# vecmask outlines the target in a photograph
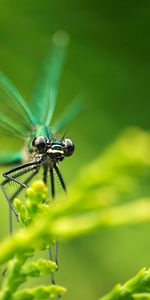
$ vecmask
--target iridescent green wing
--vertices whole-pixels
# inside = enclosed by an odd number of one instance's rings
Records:
[[[54,33],[54,35],[52,41],[52,49],[50,57],[46,59],[45,64],[44,62],[43,70],[41,73],[41,79],[38,83],[38,86],[34,95],[32,102],[32,110],[35,116],[39,123],[40,124],[44,124],[48,126],[49,126],[50,123],[54,112],[56,101],[57,93],[61,75],[61,72],[64,64],[67,45],[69,40],[68,36],[65,32],[61,31]]]
[[[77,97],[69,106],[56,122],[52,128],[52,133],[54,134],[67,127],[79,114],[85,107],[85,104],[82,98],[81,97]]]
[[[25,137],[27,132],[31,129],[32,125],[36,123],[35,119],[27,104],[19,92],[10,80],[1,72],[0,73],[0,130],[1,130],[9,134],[15,133],[14,134],[14,136],[21,137],[19,138]]]
[[[0,164],[11,164],[21,162],[23,158],[23,153],[24,155],[23,151],[13,152],[10,151],[8,154],[1,154],[0,157]]]
[[[13,147],[15,144],[14,138],[25,139],[32,127],[36,122],[28,106],[21,95],[11,81],[0,71],[0,134],[1,138],[0,157],[0,163],[9,163],[20,160],[18,152],[14,151],[13,153]],[[8,139],[7,141],[8,135],[12,139],[11,148],[10,150],[10,144]],[[4,153],[9,153],[7,154]]]

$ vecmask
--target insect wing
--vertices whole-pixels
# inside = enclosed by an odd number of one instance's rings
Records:
[[[12,134],[13,131],[15,133],[13,134],[21,137],[24,137],[31,127],[35,122],[35,120],[27,104],[21,95],[11,81],[1,72],[0,73],[0,105],[1,109],[0,116],[0,128],[2,128],[2,131],[6,131],[7,134]]]
[[[44,64],[43,66],[43,70],[41,73],[41,78],[38,83],[37,88],[34,94],[32,102],[32,110],[34,114],[34,115],[40,124],[44,124],[48,126],[50,123],[55,109],[57,93],[61,75],[61,72],[64,64],[67,45],[69,40],[67,33],[63,32],[64,31],[59,31],[54,34],[52,41],[52,52],[50,56],[46,59]]]
[[[22,161],[23,157],[23,151],[20,151],[16,152],[11,152],[3,154],[0,154],[0,162],[1,166],[3,164],[9,164],[18,163]]]
[[[84,108],[85,106],[83,99],[81,97],[77,97],[69,106],[56,122],[53,127],[52,130],[53,134],[55,134],[64,128],[66,128],[79,114]]]

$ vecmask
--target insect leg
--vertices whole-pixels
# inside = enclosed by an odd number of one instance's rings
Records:
[[[59,264],[58,255],[59,251],[58,253],[59,247],[59,245],[57,240],[56,239],[55,246],[55,261],[59,269]]]
[[[51,185],[51,189],[52,197],[54,200],[55,194],[54,177],[54,175],[53,168],[50,168],[50,173]],[[62,176],[60,171],[58,167],[55,165],[54,164],[54,168],[59,179],[61,183],[63,190],[66,191],[66,188],[65,183]],[[55,261],[57,265],[58,267],[58,251],[59,245],[57,240],[55,243],[55,257],[54,261]],[[52,250],[50,247],[49,251],[49,255],[50,259],[52,259],[53,260],[52,254]],[[54,276],[52,273],[52,283],[55,284]]]
[[[55,197],[55,189],[54,178],[54,174],[52,166],[50,169],[50,175],[51,187],[51,191],[52,199],[56,198]]]
[[[33,162],[25,164],[22,165],[14,168],[8,171],[3,174],[6,179],[1,183],[1,187],[4,195],[10,207],[14,213],[17,219],[18,217],[18,215],[13,205],[13,201],[15,197],[24,187],[27,187],[27,185],[26,185],[30,178],[28,178],[22,183],[15,178],[17,178],[22,175],[26,173],[35,169],[35,174],[38,168],[39,162],[39,161],[37,162]],[[10,197],[7,194],[5,189],[5,185],[12,181],[17,182],[20,186],[16,192]],[[9,174],[15,173],[13,172],[17,172],[16,173],[12,175],[14,176],[9,176]],[[31,175],[33,175],[32,173]]]
[[[37,174],[39,170],[39,166],[35,165],[37,166],[33,166],[25,170],[22,170],[22,172],[17,173],[13,176],[15,177],[13,178],[18,177],[32,171],[33,170],[34,172],[25,179],[23,183],[26,185],[27,185],[28,181],[29,183],[31,179]],[[11,202],[12,203],[15,197],[22,191],[23,187],[20,185],[19,187],[12,195],[9,199]]]
[[[13,212],[9,204],[9,232],[12,237],[13,231]]]
[[[33,161],[31,162],[25,163],[7,171],[3,173],[3,175],[6,179],[8,183],[8,181],[13,181],[22,186],[23,187],[27,188],[27,186],[23,183],[22,183],[16,179],[18,177],[16,176],[11,176],[12,173],[16,172],[29,167],[39,165],[41,163],[41,159],[37,161]]]
[[[13,233],[13,215],[14,209],[16,213],[17,214],[15,214],[18,221],[18,215],[16,211],[14,208],[12,203],[14,198],[20,193],[23,188],[21,185],[10,198],[8,196],[5,190],[5,189],[4,185],[3,186],[1,182],[1,186],[5,196],[6,193],[6,200],[8,201],[9,207],[9,223],[10,235],[14,234]],[[17,177],[17,175],[19,176],[31,171],[34,170],[34,172],[29,176],[28,176],[24,182],[26,184],[37,174],[39,170],[39,166],[31,166],[29,171],[29,168],[25,170],[22,170],[22,172],[17,173],[13,176]],[[2,273],[2,276],[5,276],[6,272],[7,272],[7,268],[5,268]],[[4,184],[5,184],[8,182],[5,178]]]
[[[16,219],[18,219],[18,215],[13,205],[6,192],[4,184],[6,183],[3,184],[3,181],[1,184],[1,188],[6,200],[7,200],[8,203],[10,208],[15,215],[16,217]]]
[[[47,174],[48,170],[47,166],[44,166],[43,179],[43,181],[46,185],[47,181]]]
[[[66,192],[66,186],[64,180],[60,171],[57,165],[55,163],[54,168],[59,179],[61,184],[64,191]],[[58,248],[59,246],[58,241],[56,241],[55,246],[55,261],[57,265],[59,265],[58,260]]]
[[[6,200],[8,201],[9,207],[9,217],[10,231],[10,235],[14,234],[13,233],[13,219],[12,212],[14,212],[15,210],[15,215],[18,221],[18,215],[15,209],[12,202],[13,202],[14,198],[22,191],[23,187],[21,186],[17,189],[13,195],[9,198],[5,190],[5,188],[3,184],[2,189],[4,193],[5,196],[6,194]],[[14,176],[17,177],[17,175],[19,176],[31,171],[34,170],[34,172],[29,176],[28,176],[24,182],[26,184],[35,176],[39,169],[39,166],[31,166],[29,170],[29,168],[25,170],[21,170],[23,171],[18,174],[17,172]]]
[[[50,262],[51,261],[55,261],[53,260],[52,251],[52,247],[49,247],[48,250],[48,254]],[[55,280],[54,273],[52,273],[50,274],[51,282],[54,286],[56,284]]]
[[[66,192],[66,186],[64,180],[60,171],[57,165],[54,165],[54,168],[56,172],[61,184],[64,191]]]
[[[10,205],[9,206],[9,217],[10,231],[10,235],[14,234],[13,233],[13,217],[12,213],[13,211]],[[34,169],[34,172],[29,176],[28,176],[24,182],[26,184],[36,175],[39,169],[39,168],[37,165],[35,170],[35,168],[34,166],[35,171]],[[22,191],[23,187],[21,185],[9,199],[9,202],[10,200],[12,206],[13,206],[12,202],[15,197]],[[22,170],[22,172],[23,173],[19,174],[19,176],[24,174],[33,170],[33,168],[33,167],[29,170],[30,169],[26,170]],[[17,220],[18,218],[18,213],[17,215]],[[15,175],[17,175],[16,173]],[[3,187],[4,189],[4,186]]]
[[[54,174],[53,169],[54,168],[50,167],[50,175],[51,189],[51,193],[53,200],[55,196],[55,191],[54,178]],[[50,247],[48,250],[49,259],[53,261],[54,261],[53,258],[52,252],[52,248]],[[51,280],[52,284],[55,284],[55,280],[54,275],[55,274],[51,273]]]
[[[8,201],[9,207],[10,208],[9,211],[10,227],[10,233],[12,236],[13,230],[13,225],[12,220],[13,222],[12,216],[12,212],[14,212],[15,210],[15,215],[18,221],[18,215],[15,209],[13,205],[13,201],[16,196],[22,191],[23,187],[21,185],[10,198],[8,196],[5,189],[5,187],[3,184],[2,189],[4,193],[5,196],[6,194],[6,200]],[[25,170],[23,170],[20,172],[15,174],[14,176],[16,177],[22,175],[31,171],[34,170],[34,172],[29,176],[28,176],[24,182],[26,184],[35,176],[39,169],[39,166],[31,166],[31,167]],[[7,183],[6,181],[5,185]]]

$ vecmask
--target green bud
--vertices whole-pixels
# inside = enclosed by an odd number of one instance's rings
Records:
[[[27,189],[27,195],[31,202],[39,203],[39,204],[45,201],[46,200],[47,192],[47,188],[43,181],[37,181],[33,183],[32,183],[31,187]]]
[[[62,295],[66,292],[66,289],[63,287],[55,285],[52,285],[48,286],[39,286],[35,288],[29,289],[24,289],[26,290],[16,292],[13,297],[13,300],[34,300],[38,299],[41,300],[49,298],[54,298],[58,297]]]
[[[14,201],[14,206],[17,211],[19,220],[23,225],[25,222],[26,216],[26,212],[25,205],[21,202],[23,201],[21,201],[17,198],[15,198]]]
[[[37,277],[41,275],[48,274],[56,271],[58,267],[57,267],[56,263],[48,260],[42,259],[40,259],[36,261],[38,262],[30,262],[25,264],[22,269],[22,274],[25,274],[27,276]]]

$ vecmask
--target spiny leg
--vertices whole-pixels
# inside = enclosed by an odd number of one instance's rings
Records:
[[[48,250],[48,256],[50,261],[53,261],[52,251],[52,247],[49,247]],[[55,279],[54,273],[51,273],[50,278],[51,278],[51,282],[54,286],[56,284]]]
[[[54,168],[55,170],[62,186],[63,189],[66,193],[66,186],[62,175],[57,165],[55,163]],[[58,241],[56,241],[55,248],[56,248],[55,255],[55,261],[57,265],[59,265],[58,260]]]
[[[54,174],[53,169],[54,168],[50,167],[50,177],[51,187],[51,191],[52,199],[54,199],[55,195],[55,189],[54,178]],[[50,247],[48,250],[49,259],[52,261],[54,261],[53,258],[52,252],[52,248]],[[55,280],[54,275],[55,274],[51,273],[51,280],[52,284],[56,285],[55,284]],[[55,261],[56,263],[56,260]]]
[[[53,168],[51,166],[50,169],[50,175],[51,189],[51,194],[53,200],[55,197],[55,189],[54,176]]]
[[[44,166],[43,179],[43,181],[46,185],[47,181],[47,174],[48,170],[47,166]]]
[[[64,180],[60,171],[57,165],[54,165],[54,168],[56,172],[61,184],[64,191],[66,192],[66,186]]]
[[[39,165],[38,165],[33,164],[28,167],[25,166],[25,169],[18,170],[18,168],[17,167],[17,172],[14,174],[12,178],[14,179],[19,177],[24,174],[32,171],[33,170],[34,172],[24,180],[23,185],[20,181],[20,185],[19,187],[11,196],[11,197],[8,196],[5,189],[5,185],[12,181],[10,178],[6,178],[1,184],[1,187],[5,197],[7,201],[12,212],[14,212],[16,219],[18,219],[18,215],[13,205],[13,201],[15,197],[19,194],[26,185],[35,175],[38,171],[39,169]],[[11,234],[13,230],[12,225],[12,220],[11,211],[10,214],[10,232]],[[13,169],[10,171],[13,172]]]
[[[55,246],[55,261],[59,269],[58,255],[59,245],[57,240],[56,239]]]
[[[9,205],[9,228],[10,234],[12,237],[13,231],[13,216],[12,203],[11,202],[21,191],[23,188],[21,185],[13,194],[9,200],[10,202],[7,203],[9,203],[11,203],[11,204],[10,206],[10,204]],[[34,171],[33,166],[30,170],[22,170],[21,174],[16,173],[14,176],[17,177],[17,175],[19,176],[24,174],[30,171],[32,171],[33,168],[34,172],[29,176],[28,176],[24,182],[24,184],[27,184],[37,173],[39,169],[39,166],[36,166],[36,169]],[[5,275],[7,271],[7,267],[5,267],[2,273],[2,276],[6,276]],[[6,180],[2,182],[2,183],[6,184],[7,182],[6,183],[4,182],[8,179],[4,179]],[[18,215],[16,211],[17,217],[18,219]],[[1,187],[4,188],[4,185]],[[8,200],[7,197],[6,199]]]
[[[61,183],[63,189],[66,193],[66,188],[65,183],[62,176],[60,171],[58,167],[55,164],[52,169],[52,166],[50,169],[50,173],[51,187],[51,191],[52,197],[54,200],[55,194],[55,190],[54,179],[54,175],[53,168],[54,168],[59,179]],[[58,261],[58,251],[59,245],[57,240],[55,243],[55,256],[54,260],[58,267],[59,264]],[[50,260],[54,261],[53,260],[52,250],[50,247],[49,250],[49,256]],[[55,284],[54,274],[53,273],[51,277],[52,283],[53,284]]]
[[[41,163],[41,160],[37,160],[39,161],[34,161],[23,164],[9,170],[3,173],[3,175],[6,179],[6,183],[10,181],[11,181],[15,182],[21,186],[26,188],[27,186],[23,183],[22,183],[15,178],[19,177],[19,175],[20,173],[21,175],[25,173],[21,173],[22,171],[23,170],[28,170],[28,167],[30,171],[30,167],[35,166]],[[10,174],[14,174],[12,173],[16,172],[16,174],[12,175]],[[1,185],[4,185],[4,181],[5,182],[4,180]],[[16,175],[17,173],[18,175]]]
[[[31,172],[33,170],[34,172],[25,179],[23,183],[26,185],[27,185],[28,181],[29,183],[31,179],[37,174],[39,170],[39,166],[35,166],[31,167],[32,168],[26,170],[22,170],[22,172],[18,174],[18,173],[13,176],[16,177],[16,175],[20,176],[25,174],[26,173]],[[23,188],[21,185],[11,196],[9,199],[12,203],[14,199],[22,190]]]
[[[5,186],[4,185],[1,185],[2,193],[3,191],[4,196],[8,203],[10,208],[15,215],[16,219],[18,219],[18,215],[17,212],[14,207],[10,200],[10,199],[7,194],[5,188]],[[3,184],[3,182],[1,183]]]
[[[9,231],[11,237],[13,234],[13,212],[10,206],[9,207]]]
[[[67,190],[66,189],[66,186],[62,175],[59,169],[55,163],[54,168],[59,179],[63,189],[66,193]],[[56,248],[55,255],[55,261],[57,265],[59,265],[58,260],[58,241],[56,241],[55,248]]]
[[[26,187],[27,186],[16,179],[19,175],[15,175],[17,174],[21,174],[21,175],[24,173],[20,173],[24,170],[30,170],[30,167],[34,167],[33,168],[41,164],[42,160],[43,159],[40,159],[38,160],[26,163],[23,164],[13,168],[3,173],[3,176],[7,179],[5,180],[0,184],[3,185],[5,184],[6,181],[6,183],[10,181],[13,181],[17,183],[22,186]],[[16,174],[12,175],[10,174],[14,174],[12,173],[16,172]]]

